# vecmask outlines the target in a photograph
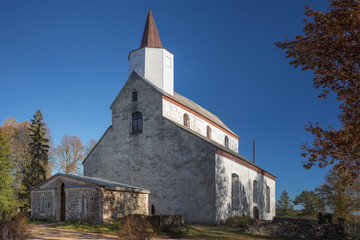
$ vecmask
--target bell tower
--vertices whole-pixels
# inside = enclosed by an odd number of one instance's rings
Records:
[[[162,45],[158,31],[151,10],[149,10],[141,43],[140,48],[135,50],[131,51],[129,55],[129,75],[135,70],[141,74],[148,80],[156,86],[172,96],[174,95],[174,55],[165,49]]]

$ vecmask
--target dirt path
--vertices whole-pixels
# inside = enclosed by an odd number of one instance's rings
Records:
[[[90,240],[94,239],[99,240],[104,240],[117,239],[117,237],[115,236],[107,235],[92,233],[79,232],[79,231],[65,229],[55,228],[51,227],[51,224],[43,224],[39,225],[29,225],[29,226],[31,230],[31,235],[30,239],[49,240]]]
[[[109,240],[118,239],[117,236],[108,235],[93,233],[80,232],[80,231],[57,228],[55,228],[51,227],[52,224],[42,224],[38,225],[27,225],[29,226],[31,231],[30,238],[30,239],[47,240],[90,240],[94,239],[99,240]],[[172,239],[156,238],[152,238],[152,240],[170,240]],[[185,240],[191,240],[189,239],[182,239]]]

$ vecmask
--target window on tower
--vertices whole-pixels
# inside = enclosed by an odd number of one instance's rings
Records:
[[[133,133],[137,132],[141,132],[142,130],[143,125],[142,122],[142,113],[140,112],[136,112],[132,114],[132,131]]]
[[[134,91],[132,94],[132,100],[133,102],[137,101],[138,97],[137,91]]]

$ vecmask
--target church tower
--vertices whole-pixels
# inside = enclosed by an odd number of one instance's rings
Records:
[[[165,49],[162,45],[158,31],[151,10],[149,10],[148,13],[144,31],[141,44],[139,49],[134,50],[130,52],[129,57],[129,75],[135,70],[141,74],[148,80],[156,86],[161,89],[168,94],[172,96],[174,95],[174,55]]]

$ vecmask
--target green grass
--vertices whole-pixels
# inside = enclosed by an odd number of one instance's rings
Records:
[[[190,224],[188,227],[188,233],[183,237],[187,237],[195,239],[210,239],[228,240],[232,239],[249,240],[263,240],[268,239],[275,240],[296,239],[292,238],[275,236],[255,235],[242,233],[242,231],[240,227],[217,226],[211,225]]]

